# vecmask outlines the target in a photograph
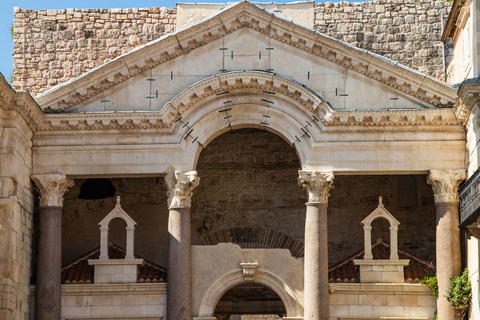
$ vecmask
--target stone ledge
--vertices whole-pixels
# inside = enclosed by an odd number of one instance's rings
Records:
[[[338,283],[330,283],[329,285],[331,295],[336,293],[343,294],[347,293],[350,294],[385,294],[418,295],[422,295],[431,296],[432,294],[430,289],[426,286],[420,284],[398,283]]]
[[[167,294],[167,283],[143,283],[141,284],[74,284],[62,285],[62,296],[69,295],[99,294],[131,295],[146,294]],[[31,295],[35,296],[35,287],[33,284],[30,288]]]

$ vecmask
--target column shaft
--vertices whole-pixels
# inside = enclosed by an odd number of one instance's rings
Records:
[[[190,207],[176,208],[172,206],[169,210],[168,230],[169,234],[168,238],[169,250],[168,275],[167,320],[192,320],[192,315],[191,274],[191,244]]]
[[[328,264],[327,203],[307,203],[306,208],[305,243],[305,255],[304,259],[305,267],[305,277],[304,284],[305,288],[304,317],[305,320],[328,320],[329,310]]]
[[[453,309],[445,297],[449,284],[449,278],[460,274],[461,270],[460,238],[458,229],[459,219],[458,202],[447,202],[443,203],[436,203],[436,264],[438,284],[439,294],[437,301],[438,320],[451,320],[460,319],[458,310]]]
[[[41,207],[39,219],[39,238],[38,259],[37,272],[36,295],[36,320],[60,320],[61,316],[61,238],[62,216],[62,207]]]

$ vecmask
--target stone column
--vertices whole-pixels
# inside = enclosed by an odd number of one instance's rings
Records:
[[[191,224],[190,217],[191,199],[193,194],[193,190],[199,183],[196,170],[184,173],[176,170],[175,174],[168,174],[165,178],[165,183],[167,187],[168,203],[169,210],[168,229],[169,234],[168,238],[169,254],[167,288],[167,320],[192,320],[192,314],[191,271]]]
[[[329,298],[328,275],[328,250],[327,217],[327,208],[329,191],[333,186],[333,181],[334,177],[332,172],[317,172],[299,171],[299,185],[306,189],[308,194],[309,199],[306,208],[305,243],[304,270],[304,320],[327,320],[329,316]]]
[[[438,320],[451,320],[460,319],[457,310],[453,309],[445,297],[449,284],[449,277],[460,275],[461,269],[459,222],[459,202],[458,187],[461,181],[465,179],[465,172],[462,170],[431,170],[427,180],[432,186],[434,192],[436,211],[436,264],[439,294],[437,301],[437,308]]]
[[[35,183],[40,193],[39,238],[36,291],[36,320],[60,320],[61,316],[61,244],[62,239],[61,235],[62,219],[63,195],[74,183],[73,179],[68,179],[65,175],[55,174],[47,174],[43,175],[35,175],[31,177]]]

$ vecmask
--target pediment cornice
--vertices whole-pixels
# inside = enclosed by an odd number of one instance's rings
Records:
[[[52,89],[37,97],[37,101],[45,111],[61,112],[78,105],[104,91],[137,75],[216,40],[241,28],[251,28],[271,38],[285,43],[316,56],[321,57],[378,81],[437,107],[451,107],[456,97],[456,91],[446,84],[370,52],[356,48],[342,42],[278,17],[247,1],[243,1],[233,5],[216,15],[194,26],[151,42],[73,80]]]
[[[458,92],[458,97],[455,103],[453,110],[457,118],[465,125],[466,125],[472,110],[474,107],[479,105],[480,101],[480,84],[478,78],[477,81],[473,83],[466,83],[461,86]]]
[[[24,120],[30,130],[34,131],[43,122],[44,114],[29,93],[25,92],[18,92],[13,89],[6,81],[3,77],[0,77],[0,110],[9,112],[13,111],[18,113]]]
[[[292,114],[293,110],[288,108],[300,108],[302,117],[308,116],[315,121],[321,122],[325,131],[351,131],[394,130],[398,131],[413,130],[421,131],[430,130],[458,130],[462,123],[456,118],[452,109],[408,110],[347,110],[341,111],[332,109],[326,100],[306,87],[289,79],[271,73],[258,71],[248,72],[231,72],[219,74],[203,80],[185,89],[159,111],[137,112],[107,112],[47,114],[44,122],[38,131],[118,130],[155,129],[168,134],[174,131],[178,122],[183,123],[203,105],[220,99],[225,109],[229,106],[226,102],[234,106],[238,99],[242,104],[263,105],[267,108],[281,109],[285,114]],[[234,107],[228,113],[234,115],[236,111]],[[301,123],[306,119],[296,119]]]

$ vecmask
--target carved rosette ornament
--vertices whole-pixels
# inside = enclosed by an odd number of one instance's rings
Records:
[[[34,175],[30,178],[35,182],[40,194],[39,201],[40,199],[40,207],[63,207],[63,196],[68,189],[74,185],[74,180],[66,177],[65,175],[59,174],[44,174],[40,175]]]
[[[465,178],[465,170],[431,170],[430,174],[427,178],[427,183],[431,185],[434,191],[435,203],[455,202],[459,202],[458,186]]]
[[[309,200],[307,201],[310,203],[322,203],[327,204],[328,202],[329,192],[332,187],[333,189],[333,183],[334,177],[333,172],[307,171],[300,170],[299,172],[298,182],[299,186],[303,187],[308,193]]]
[[[167,187],[168,207],[171,208],[180,208],[191,207],[191,199],[193,195],[193,189],[199,185],[200,179],[197,175],[197,171],[192,171],[184,173],[180,171],[175,171],[175,173],[170,173],[165,176],[165,183]]]

